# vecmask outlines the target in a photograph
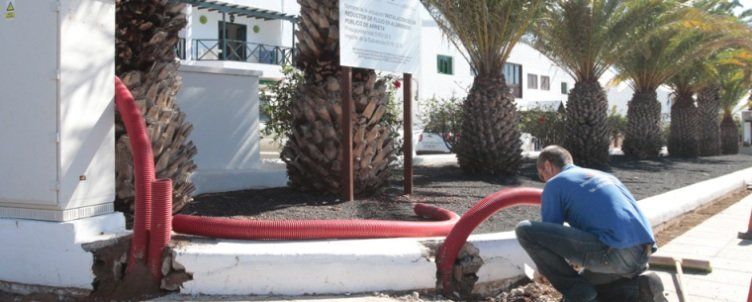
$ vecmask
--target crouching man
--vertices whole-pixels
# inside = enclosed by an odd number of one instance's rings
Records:
[[[638,207],[633,196],[619,180],[610,174],[576,166],[567,150],[558,146],[549,146],[542,151],[537,161],[538,176],[546,183],[543,191],[541,211],[542,222],[523,221],[515,228],[518,241],[535,263],[538,269],[564,297],[563,301],[666,301],[660,279],[653,273],[641,274],[647,269],[649,256],[655,249],[655,239],[649,223]],[[572,265],[580,267],[580,271],[576,271]]]

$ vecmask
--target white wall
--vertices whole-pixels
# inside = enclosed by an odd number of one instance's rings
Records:
[[[291,32],[286,35],[282,33],[282,23],[289,23],[288,21],[278,20],[272,20],[266,21],[259,19],[236,16],[234,23],[239,24],[247,25],[247,42],[258,43],[277,46],[284,46],[289,47],[292,43],[291,39]],[[222,14],[215,11],[211,12],[207,10],[193,8],[191,20],[192,28],[192,39],[219,39],[219,22],[222,21]],[[199,20],[201,16],[205,16],[208,20],[206,24],[201,24]],[[253,26],[259,26],[259,33],[254,33]],[[228,13],[225,20],[229,23],[231,18]],[[287,35],[290,39],[283,39]]]
[[[566,81],[568,89],[572,89],[574,85],[573,79],[562,69],[556,65],[546,57],[528,45],[523,43],[518,43],[513,49],[508,62],[522,65],[522,78],[523,98],[517,102],[522,103],[544,101],[562,101],[566,102],[567,95],[561,93],[561,83]],[[528,89],[528,74],[535,74],[538,78],[538,89]],[[542,81],[541,76],[548,76],[550,79],[550,90],[544,90],[541,87]]]
[[[277,186],[286,182],[284,171],[282,176],[275,174],[274,180],[262,172],[259,145],[259,119],[258,80],[261,72],[255,71],[183,65],[180,69],[180,74],[183,78],[183,86],[177,97],[180,108],[186,113],[187,119],[194,127],[189,137],[196,145],[199,153],[193,158],[198,168],[192,179],[197,188],[196,194],[212,192],[220,192],[263,187]]]
[[[424,8],[421,15],[423,26],[421,41],[421,72],[416,76],[419,80],[420,99],[429,99],[433,97],[446,98],[453,96],[464,97],[472,84],[473,78],[473,73],[469,65],[460,52],[439,29],[436,23]],[[527,45],[519,42],[513,49],[508,62],[522,65],[522,98],[517,99],[518,104],[541,101],[566,100],[566,95],[561,94],[561,82],[567,82],[570,90],[573,86],[573,81],[570,76],[544,56]],[[437,55],[452,56],[454,75],[439,74],[437,68]],[[538,75],[539,89],[527,89],[527,75],[530,73]],[[540,89],[541,82],[540,77],[544,75],[550,77],[550,91]]]

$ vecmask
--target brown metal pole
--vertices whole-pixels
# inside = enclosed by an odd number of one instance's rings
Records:
[[[342,177],[341,185],[343,197],[346,201],[354,201],[353,159],[352,144],[353,137],[352,132],[352,68],[343,66],[341,72],[341,81],[342,117],[341,121],[342,137],[341,147],[342,149],[342,161],[341,165]]]
[[[403,76],[404,87],[403,85],[403,97],[404,107],[403,111],[404,131],[404,144],[403,148],[404,152],[404,193],[409,196],[413,191],[413,161],[412,154],[413,156],[412,131],[412,95],[411,91],[412,75],[406,72]]]

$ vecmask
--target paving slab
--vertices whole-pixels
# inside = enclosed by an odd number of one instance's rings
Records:
[[[752,241],[737,239],[737,233],[746,229],[752,209],[752,194],[712,217],[660,248],[656,255],[679,257],[688,257],[698,259],[709,260],[713,269],[711,273],[707,274],[688,272],[684,273],[683,286],[688,301],[711,301],[715,302],[726,301],[745,301],[749,290],[750,278],[752,278]],[[658,271],[667,292],[669,301],[679,301],[676,291],[674,275],[672,271]]]

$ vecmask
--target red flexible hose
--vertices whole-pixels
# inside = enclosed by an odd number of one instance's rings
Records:
[[[444,236],[450,231],[459,218],[457,214],[448,210],[424,204],[416,204],[414,210],[417,215],[440,221],[430,222],[419,222],[376,220],[313,220],[291,221],[249,220],[205,217],[185,215],[174,215],[173,226],[175,232],[216,238],[258,240],[281,240],[326,239],[384,238],[395,237],[419,237]]]
[[[365,220],[259,221],[250,221],[182,215],[176,215],[172,223],[176,232],[222,238],[245,239],[306,239],[353,238],[418,237],[445,236],[459,219],[458,215],[450,211],[429,205],[417,204],[414,209],[416,214],[440,221],[432,222],[421,222]],[[146,259],[154,276],[159,278],[161,265],[161,254],[169,239],[170,230],[171,192],[167,181],[161,181],[154,183],[156,191],[152,192],[152,185],[155,178],[152,148],[143,118],[130,92],[120,79],[116,77],[116,103],[131,141],[136,182],[136,202],[134,224],[134,232],[129,259],[129,272],[138,260]],[[152,238],[148,239],[150,230]],[[155,199],[152,203],[152,193]]]
[[[472,231],[481,223],[500,210],[506,208],[517,205],[525,204],[532,205],[539,205],[542,193],[542,189],[530,188],[511,188],[509,189],[504,189],[486,197],[479,202],[464,214],[453,228],[440,248],[438,253],[437,262],[438,277],[444,291],[444,295],[448,297],[451,293],[451,280],[453,267],[459,251],[463,247]]]
[[[172,208],[172,198],[173,188],[171,179],[161,179],[152,182],[152,217],[149,246],[148,251],[148,265],[149,269],[156,280],[160,280],[162,276],[162,255],[171,238]]]
[[[132,96],[126,85],[117,77],[115,77],[115,102],[128,134],[134,163],[135,189],[135,201],[133,235],[128,260],[128,273],[134,268],[137,262],[142,262],[146,261],[152,210],[151,195],[151,184],[155,178],[155,171],[151,141],[147,133],[145,121]]]

